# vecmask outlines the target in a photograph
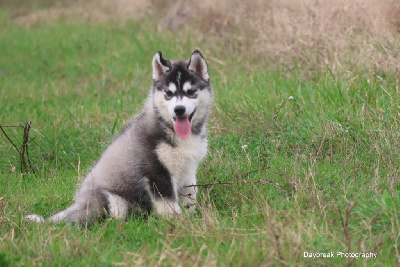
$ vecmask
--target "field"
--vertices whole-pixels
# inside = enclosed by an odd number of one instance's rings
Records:
[[[0,124],[3,130],[0,134],[0,266],[304,266],[315,265],[394,266],[400,264],[400,149],[399,30],[399,20],[390,27],[385,22],[354,19],[352,8],[338,9],[338,16],[345,23],[332,30],[316,18],[315,25],[289,36],[292,30],[283,28],[285,13],[278,13],[283,5],[291,5],[289,0],[280,6],[274,1],[267,2],[275,9],[275,28],[286,34],[284,38],[270,28],[256,27],[251,23],[264,23],[256,13],[250,22],[237,9],[254,12],[237,5],[226,18],[220,15],[225,6],[212,9],[207,5],[192,12],[181,2],[172,10],[167,7],[172,1],[151,1],[145,12],[111,9],[103,0],[97,9],[92,6],[96,1],[79,1],[85,9],[74,9],[65,1],[37,1],[37,6],[21,1],[0,1]],[[187,59],[197,47],[208,62],[215,99],[208,124],[209,154],[197,173],[200,194],[197,214],[164,219],[152,213],[149,217],[135,217],[125,221],[109,219],[89,227],[67,224],[38,224],[24,220],[26,214],[49,216],[71,205],[77,185],[115,136],[142,107],[151,86],[151,59],[159,49],[167,59]],[[25,169],[16,148],[22,149],[24,129],[18,126],[30,121]],[[311,6],[298,10],[311,14],[328,8],[314,7],[311,1],[303,1]],[[367,0],[365,11],[392,10],[396,16],[398,9],[386,7],[371,8]],[[201,19],[192,14],[207,15],[208,26],[200,23]],[[174,16],[185,18],[187,12],[188,21],[170,20]],[[256,1],[256,8],[266,7],[263,1]],[[363,253],[378,253],[367,259]],[[295,16],[292,22],[300,25]]]

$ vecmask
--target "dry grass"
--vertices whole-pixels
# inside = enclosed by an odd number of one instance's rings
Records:
[[[362,0],[344,1],[327,0],[323,1],[309,0],[301,1],[289,0],[279,1],[275,0],[265,1],[252,1],[219,1],[217,5],[210,1],[206,1],[201,5],[195,5],[190,1],[181,1],[168,10],[165,17],[160,21],[160,25],[173,31],[185,25],[192,29],[194,27],[200,30],[202,38],[206,40],[215,38],[223,44],[223,49],[229,52],[241,54],[250,59],[263,59],[284,65],[290,68],[298,65],[304,70],[316,70],[328,64],[332,70],[342,70],[350,67],[370,68],[374,71],[393,72],[399,73],[400,67],[398,59],[400,46],[399,42],[400,16],[399,2],[391,0],[385,1]]]
[[[99,22],[112,19],[119,20],[123,20],[136,18],[146,14],[151,5],[148,1],[142,0],[137,0],[133,1],[127,0],[108,1],[104,0],[84,0],[72,1],[68,0],[50,1],[43,0],[40,5],[34,6],[24,3],[20,5],[10,4],[5,6],[11,6],[12,10],[11,15],[16,22],[27,27],[31,27],[37,25],[48,24],[58,20],[63,20],[70,22],[85,20]]]
[[[77,3],[64,0],[35,11],[22,9],[12,14],[16,21],[28,26],[40,23],[46,23],[59,19],[72,20],[83,19],[101,21],[112,19],[123,20],[147,16],[154,18],[158,23],[158,30],[180,34],[184,28],[185,34],[189,32],[198,43],[207,42],[207,50],[211,50],[220,55],[233,53],[242,55],[235,60],[250,66],[255,58],[259,63],[272,62],[288,68],[300,67],[306,71],[315,71],[327,65],[334,71],[358,68],[362,71],[368,69],[374,72],[399,73],[400,69],[399,57],[400,3],[395,0],[376,1],[370,0],[335,1],[331,0],[306,0],[302,1],[286,0],[218,1],[218,2],[207,0],[200,3],[196,1],[164,1],[158,0],[146,1],[142,0],[138,1],[120,0],[116,1],[94,0],[81,0]]]

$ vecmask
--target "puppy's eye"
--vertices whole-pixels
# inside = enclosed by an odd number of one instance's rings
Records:
[[[189,96],[193,96],[195,94],[196,90],[190,89],[188,90],[187,91],[187,95]]]
[[[166,96],[168,97],[172,97],[173,96],[173,92],[171,91],[166,91]]]

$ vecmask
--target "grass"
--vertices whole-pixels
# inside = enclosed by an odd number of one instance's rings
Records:
[[[218,54],[203,42],[198,42],[189,35],[178,38],[168,34],[154,34],[155,26],[150,20],[100,23],[85,22],[67,23],[59,21],[49,25],[37,25],[28,29],[15,24],[4,9],[0,13],[0,124],[15,125],[21,122],[32,121],[30,150],[31,160],[36,164],[36,174],[20,175],[18,154],[2,134],[0,141],[0,266],[45,265],[57,266],[112,265],[252,266],[267,265],[351,265],[392,266],[400,262],[398,242],[400,229],[399,136],[399,97],[398,76],[387,73],[351,72],[336,74],[327,68],[307,78],[297,69],[287,71],[273,68],[240,67],[229,53]],[[232,182],[237,184],[200,187],[198,214],[179,218],[160,218],[153,214],[147,218],[131,218],[127,221],[108,220],[88,228],[65,224],[37,224],[23,220],[24,215],[35,213],[48,216],[70,205],[78,182],[96,161],[109,142],[141,107],[151,85],[151,57],[160,49],[167,58],[176,59],[188,58],[191,52],[198,46],[208,61],[215,94],[215,103],[209,125],[210,152],[198,173],[198,183]],[[377,259],[337,258],[336,252],[378,252]],[[306,258],[304,252],[334,252],[335,258]],[[21,134],[20,128],[6,128],[9,137],[20,146]],[[254,181],[245,184],[241,180]]]

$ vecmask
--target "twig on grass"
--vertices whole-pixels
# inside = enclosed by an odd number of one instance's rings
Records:
[[[200,184],[183,186],[185,187],[183,188],[194,187],[208,187],[216,185],[228,185],[247,184],[270,184],[275,185],[277,184],[271,181],[261,180],[251,181],[242,179],[240,180],[235,180],[240,177],[247,176],[250,174],[258,172],[269,169],[271,167],[265,166],[259,169],[255,170],[254,170],[241,174],[237,175],[232,179],[237,181],[225,182],[218,181],[213,183]]]
[[[31,165],[29,160],[30,167],[27,170],[28,173],[31,170],[33,170],[35,174],[36,177],[36,174],[34,170],[34,166],[35,167],[39,164],[46,160],[54,151],[57,146],[58,143],[57,140],[54,146],[51,151],[47,153],[47,155],[40,160],[41,161],[34,163],[36,164]],[[33,141],[33,139],[36,139],[34,138],[30,140]]]
[[[20,169],[21,173],[26,175],[31,169],[36,177],[36,173],[31,163],[29,155],[29,146],[30,142],[35,139],[34,138],[30,140],[29,139],[29,132],[31,128],[31,121],[21,124],[12,126],[8,125],[0,125],[0,129],[3,133],[6,138],[9,142],[15,149],[18,153],[20,158]],[[21,148],[18,148],[16,145],[7,134],[4,128],[17,128],[19,127],[23,128],[23,138]],[[28,167],[29,164],[29,169]]]
[[[222,182],[220,181],[212,183],[201,184],[191,185],[185,186],[185,188],[192,187],[208,187],[216,185],[228,185],[247,184],[274,184],[273,182],[269,181],[259,180],[255,181],[243,180],[238,180],[240,181],[230,182]]]
[[[0,128],[3,133],[8,140],[11,144],[17,151],[19,154],[20,152],[20,151],[14,143],[9,137],[6,133],[4,129],[3,130],[3,126],[5,129],[6,127],[9,128],[13,128],[22,127],[21,123],[20,125],[16,126],[4,126],[0,125]]]
[[[31,167],[30,163],[28,146],[29,142],[29,133],[31,126],[31,122],[25,122],[25,124],[23,126],[23,141],[20,154],[21,165],[23,165],[23,168],[26,175],[28,173],[27,160],[28,162],[28,163]],[[35,172],[33,171],[35,175],[36,176]],[[21,170],[22,172],[22,168],[21,166]],[[26,158],[25,156],[26,154]]]

